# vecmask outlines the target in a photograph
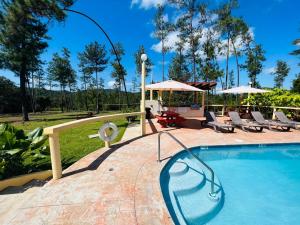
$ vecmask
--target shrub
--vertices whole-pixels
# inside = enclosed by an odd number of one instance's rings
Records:
[[[8,124],[0,124],[0,179],[8,178],[12,176],[28,173],[36,169],[34,168],[30,168],[25,164],[26,160],[31,160],[32,162],[36,162],[45,158],[49,155],[49,148],[44,145],[48,137],[43,135],[43,128],[37,128],[29,133],[25,134],[23,130],[16,129],[16,128]]]
[[[260,111],[264,112],[269,114],[273,112],[271,111],[273,110],[265,108],[264,106],[268,106],[287,107],[300,107],[300,94],[296,93],[286,90],[276,88],[270,92],[261,94],[250,95],[249,101],[250,105],[254,105],[258,107]],[[281,110],[284,111],[289,117],[296,118],[297,118],[298,112],[297,112],[293,110]],[[246,104],[248,100],[246,98],[243,102],[243,104]]]

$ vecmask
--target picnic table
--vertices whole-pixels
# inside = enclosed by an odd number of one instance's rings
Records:
[[[168,127],[169,126],[176,126],[180,125],[184,120],[185,122],[185,118],[181,116],[177,113],[173,111],[161,111],[161,115],[156,117],[158,120],[157,122],[164,128]]]

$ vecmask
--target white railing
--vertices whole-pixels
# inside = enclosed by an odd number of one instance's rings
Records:
[[[61,124],[45,128],[44,130],[44,134],[49,136],[49,140],[51,160],[53,179],[58,179],[62,177],[62,172],[61,157],[60,150],[59,135],[62,131],[90,123],[95,122],[103,121],[106,122],[113,120],[113,119],[124,118],[131,116],[140,116],[141,118],[141,135],[144,135],[145,131],[145,113],[143,112],[134,112],[132,113],[114,114],[89,118],[73,121],[68,122]],[[110,142],[105,142],[105,146],[108,147],[110,146]]]

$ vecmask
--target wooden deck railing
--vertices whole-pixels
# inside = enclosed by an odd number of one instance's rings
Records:
[[[103,121],[107,122],[112,120],[115,119],[121,118],[125,118],[129,116],[140,116],[141,118],[141,135],[145,135],[145,125],[144,121],[145,116],[145,112],[135,112],[131,113],[128,113],[108,115],[95,117],[84,119],[69,122],[49,127],[45,128],[44,130],[44,134],[49,136],[49,140],[51,160],[53,179],[58,179],[62,177],[62,171],[61,158],[60,149],[59,136],[60,132],[69,129],[73,128],[78,127],[81,125],[87,124],[89,123]],[[110,144],[111,143],[107,142],[105,144],[108,148]]]

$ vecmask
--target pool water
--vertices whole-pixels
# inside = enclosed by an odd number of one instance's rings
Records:
[[[231,225],[295,225],[300,224],[300,144],[272,144],[270,145],[249,145],[202,147],[193,148],[192,151],[207,163],[215,172],[216,178],[215,185],[217,192],[217,199],[213,200],[208,197],[210,190],[210,173],[195,160],[191,155],[186,152],[182,152],[173,157],[166,165],[162,171],[160,179],[162,192],[167,206],[175,224],[186,224]]]

